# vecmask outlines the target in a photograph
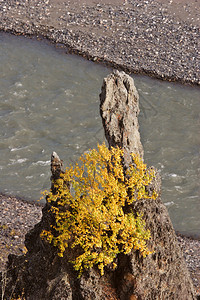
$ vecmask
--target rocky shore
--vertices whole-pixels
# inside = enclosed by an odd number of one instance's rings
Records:
[[[199,30],[200,0],[178,0],[174,1],[160,0],[106,0],[86,0],[82,1],[62,0],[48,0],[44,1],[28,0],[0,0],[0,30],[23,35],[45,37],[56,43],[64,44],[71,52],[79,54],[91,60],[105,63],[113,67],[124,70],[127,72],[147,74],[161,79],[199,85],[200,83],[200,57],[199,50],[200,32]]]

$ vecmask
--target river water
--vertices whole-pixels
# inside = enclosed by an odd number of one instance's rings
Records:
[[[63,160],[65,165],[72,163],[85,151],[104,141],[104,134],[99,113],[99,95],[103,79],[112,71],[102,66],[73,55],[66,55],[64,50],[58,49],[43,41],[32,40],[0,33],[0,58],[1,62],[0,91],[0,192],[19,196],[34,201],[40,198],[41,191],[50,187],[50,154],[55,150]],[[153,165],[160,170],[162,178],[162,200],[168,208],[175,229],[184,234],[200,236],[200,185],[199,181],[200,165],[200,136],[200,88],[160,81],[143,76],[133,75],[135,84],[140,96],[140,106],[141,112],[139,117],[141,137],[145,152],[145,160],[149,165]]]

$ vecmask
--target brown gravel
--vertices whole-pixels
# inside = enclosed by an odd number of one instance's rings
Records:
[[[1,237],[0,242],[0,271],[4,270],[6,265],[7,257],[9,253],[20,255],[26,252],[26,249],[24,243],[25,235],[30,229],[34,227],[34,225],[40,221],[42,214],[42,206],[38,205],[24,201],[20,199],[3,195],[0,194],[0,233]]]
[[[42,214],[42,207],[36,204],[30,203],[13,197],[9,197],[4,195],[0,195],[0,232],[1,236],[0,243],[0,271],[5,270],[7,258],[10,253],[17,255],[21,255],[27,251],[24,244],[25,235],[34,225],[40,221]],[[200,295],[200,240],[196,240],[179,235],[178,234],[177,238],[182,250],[195,287],[198,295]]]
[[[185,236],[178,235],[177,238],[181,248],[183,252],[184,257],[186,261],[188,269],[189,269],[191,276],[192,279],[197,292],[197,296],[198,294],[200,298],[200,240],[195,240],[188,237],[183,237]]]

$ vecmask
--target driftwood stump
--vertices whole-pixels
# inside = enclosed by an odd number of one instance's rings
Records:
[[[100,96],[100,112],[104,128],[106,138],[110,147],[112,146],[116,147],[117,146],[121,147],[124,151],[125,155],[124,159],[124,163],[127,168],[131,161],[130,153],[139,154],[142,159],[143,157],[143,147],[140,140],[139,126],[138,122],[139,106],[139,96],[137,91],[135,87],[133,79],[129,76],[128,76],[123,72],[116,71],[104,79],[102,89]]]
[[[117,270],[106,270],[105,275],[101,277],[98,271],[94,268],[86,271],[79,280],[69,260],[70,249],[63,258],[59,258],[54,247],[40,238],[40,234],[43,229],[49,230],[54,221],[54,217],[50,212],[51,203],[44,206],[42,220],[26,236],[25,242],[28,252],[22,256],[10,255],[7,267],[7,280],[5,290],[4,299],[9,299],[20,295],[29,300],[118,300],[190,300],[195,299],[195,294],[188,270],[177,242],[175,233],[166,208],[159,197],[155,200],[145,200],[137,201],[132,204],[133,211],[142,213],[147,227],[151,232],[151,239],[148,246],[154,253],[144,258],[138,252],[133,250],[129,255],[119,255]],[[138,94],[132,78],[124,73],[116,71],[104,80],[100,97],[100,110],[107,140],[110,147],[118,145],[124,149],[124,164],[127,169],[131,161],[130,153],[134,152],[143,157],[143,148],[141,144],[137,117],[139,112]],[[52,184],[51,190],[55,193],[54,181],[58,179],[62,171],[62,162],[55,152],[51,156]],[[160,185],[160,179],[158,175],[153,184],[159,193]]]

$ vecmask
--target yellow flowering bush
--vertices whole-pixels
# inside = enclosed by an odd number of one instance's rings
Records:
[[[58,248],[60,257],[63,255],[67,247],[75,248],[73,261],[74,267],[81,274],[84,268],[90,268],[94,265],[97,265],[103,275],[105,266],[109,265],[115,268],[116,266],[115,259],[119,253],[129,254],[132,249],[139,250],[144,257],[150,253],[147,248],[146,242],[150,237],[150,232],[145,227],[145,223],[140,214],[135,215],[131,209],[125,209],[125,207],[131,208],[130,204],[136,200],[152,198],[157,198],[156,191],[150,196],[146,188],[151,182],[155,175],[155,171],[147,168],[141,159],[136,155],[132,154],[133,163],[126,172],[123,167],[123,150],[117,147],[110,150],[104,145],[98,145],[98,150],[92,150],[80,157],[79,162],[74,166],[68,167],[60,179],[53,183],[57,190],[56,196],[50,192],[47,197],[47,201],[51,203],[51,210],[55,216],[56,225],[49,231],[42,231],[42,238],[46,237],[48,241]]]

